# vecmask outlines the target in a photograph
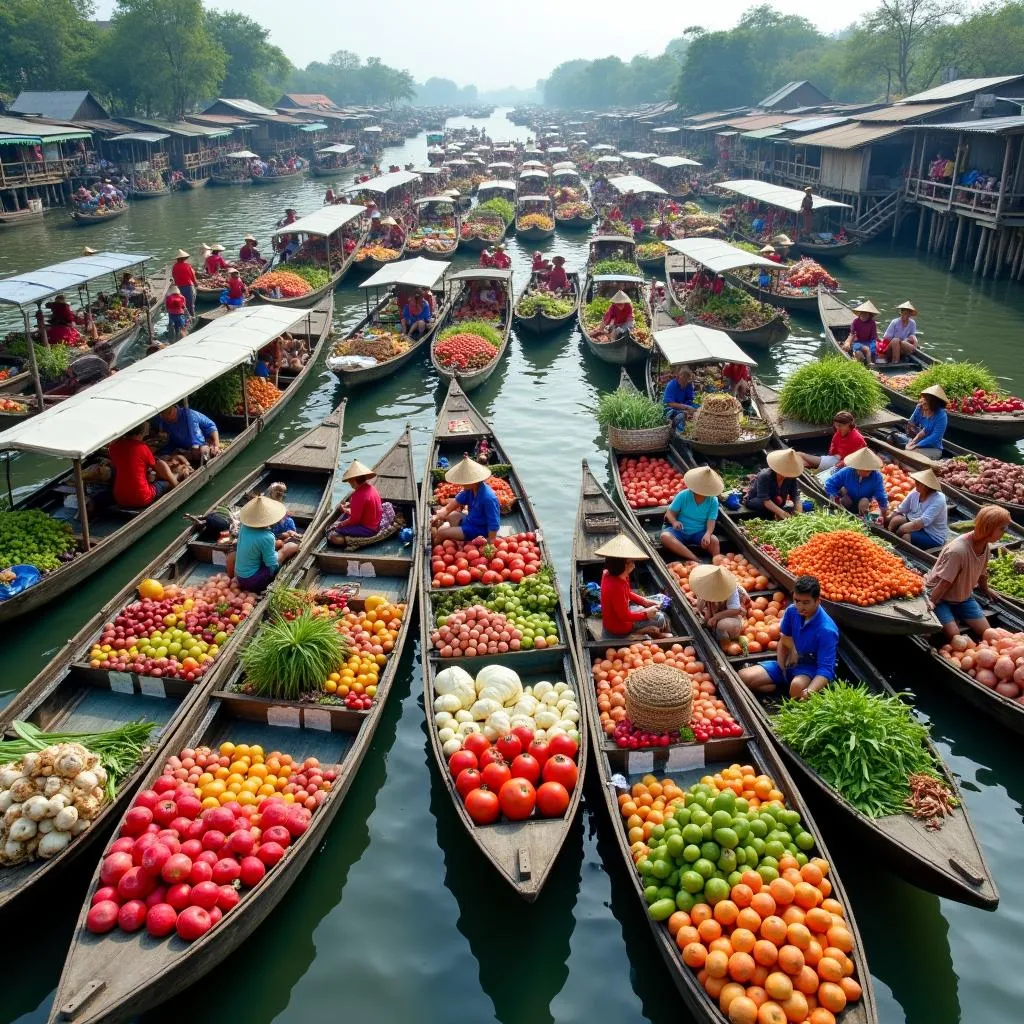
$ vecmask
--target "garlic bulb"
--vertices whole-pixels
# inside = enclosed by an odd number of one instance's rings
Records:
[[[32,780],[26,776],[22,776],[13,782],[9,790],[15,801],[20,803],[26,800],[37,792],[37,788]]]
[[[51,776],[44,779],[42,790],[44,796],[50,798],[60,792],[64,781],[58,776]]]
[[[23,815],[36,822],[41,820],[46,816],[48,809],[48,801],[46,797],[41,795],[36,795],[31,797],[23,804],[22,811]]]
[[[11,804],[5,812],[3,821],[5,825],[9,827],[22,817],[22,804],[17,802]]]
[[[62,809],[54,819],[54,823],[57,830],[62,831],[69,831],[78,820],[79,816],[78,811],[74,806],[69,806]]]
[[[73,785],[75,789],[90,793],[99,785],[97,778],[94,772],[87,770],[78,774],[73,781]]]
[[[8,790],[15,780],[21,777],[24,773],[17,765],[9,764],[0,769],[0,790]]]
[[[37,826],[35,821],[25,817],[21,817],[10,826],[9,835],[10,840],[18,842],[26,842],[35,836],[37,831]]]
[[[25,775],[33,776],[39,773],[41,761],[39,752],[31,752],[24,755],[21,762],[22,770]]]
[[[38,854],[41,858],[46,859],[52,857],[66,849],[71,838],[69,832],[55,831],[41,837],[38,847]]]

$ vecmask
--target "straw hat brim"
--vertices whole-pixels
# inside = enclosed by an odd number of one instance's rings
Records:
[[[225,247],[218,243],[212,246],[211,249],[212,252],[221,252],[225,251]]]
[[[346,482],[350,480],[365,477],[376,477],[375,471],[367,467],[358,460],[354,460],[353,462],[343,475],[342,480]]]
[[[868,471],[869,470],[880,470],[882,467],[882,462],[880,458],[869,449],[865,447],[857,450],[845,458],[845,465],[856,470]]]
[[[775,253],[775,247],[770,245],[765,245],[758,251],[761,253]]]
[[[637,544],[623,534],[619,534],[595,551],[595,555],[607,558],[611,557],[634,560],[645,560],[649,557]]]
[[[780,245],[791,246],[793,243],[787,234],[780,234],[773,238],[774,242]]]
[[[179,249],[176,253],[175,259],[186,259],[190,257],[190,254],[182,249]]]
[[[899,310],[908,310],[911,314],[916,315],[917,311],[915,307],[908,301],[900,304],[897,308]]]
[[[768,465],[777,473],[788,478],[795,478],[800,476],[805,467],[798,454],[792,449],[782,449],[769,452],[766,458]]]
[[[632,304],[632,300],[624,292],[620,290],[611,298],[611,304],[615,305],[620,304]]]
[[[735,576],[726,568],[716,565],[698,565],[691,572],[688,578],[689,587],[696,596],[706,601],[719,602],[726,601],[735,591],[738,584]]]
[[[89,247],[85,247],[82,252],[82,256],[89,256],[96,255],[98,251]]]
[[[873,303],[869,301],[866,301],[853,308],[853,313],[867,313],[875,316],[879,315],[879,310],[875,307]]]
[[[446,482],[464,486],[481,483],[490,478],[492,474],[488,467],[466,456],[455,466],[448,470],[445,476]]]
[[[244,241],[256,243],[258,240],[257,238],[251,235],[245,235],[243,238]]]
[[[287,514],[287,507],[282,503],[262,495],[253,499],[244,506],[239,515],[239,522],[243,525],[256,529],[267,528],[281,521]]]
[[[940,384],[936,384],[922,390],[921,394],[927,394],[936,398],[944,403],[948,403],[948,398],[944,390]]]
[[[712,497],[720,495],[725,489],[723,480],[714,470],[706,466],[700,466],[685,472],[683,479],[684,485],[695,494],[706,497]]]
[[[923,484],[931,489],[935,491],[941,490],[941,484],[933,470],[929,468],[924,469],[910,474],[912,479]]]

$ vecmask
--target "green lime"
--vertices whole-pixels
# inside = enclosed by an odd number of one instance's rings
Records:
[[[719,845],[729,850],[734,850],[739,843],[739,838],[735,830],[731,828],[718,828],[714,834],[714,838]]]
[[[730,894],[730,887],[728,882],[723,878],[712,878],[706,882],[704,890],[704,896],[707,903],[712,906],[728,898]]]
[[[680,885],[683,891],[687,893],[694,894],[698,893],[704,888],[705,882],[704,876],[696,871],[684,871],[680,877]]]
[[[703,842],[703,838],[702,829],[696,825],[692,823],[685,825],[682,830],[682,836],[686,843],[691,844],[698,844]]]
[[[774,867],[763,863],[756,868],[757,872],[761,875],[762,879],[765,883],[769,883],[779,877],[778,870]]]
[[[693,864],[693,870],[706,879],[711,878],[715,871],[715,864],[711,861],[702,857]]]
[[[689,844],[684,848],[682,856],[684,861],[691,864],[696,862],[700,857],[700,848],[694,844]]]
[[[721,854],[721,850],[719,845],[713,842],[704,842],[701,847],[701,856],[712,861],[716,861]]]
[[[696,904],[697,900],[693,894],[683,889],[676,894],[675,901],[677,909],[689,913]]]

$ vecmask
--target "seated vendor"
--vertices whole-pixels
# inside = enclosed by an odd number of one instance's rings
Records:
[[[286,543],[278,549],[275,535],[272,528],[288,514],[284,505],[265,496],[259,496],[246,503],[239,515],[239,530],[236,550],[228,555],[226,568],[228,575],[236,578],[240,589],[250,592],[262,592],[273,580],[281,566],[298,552],[300,546],[294,542]]]
[[[901,362],[903,357],[917,352],[918,346],[916,318],[917,312],[911,302],[907,301],[898,305],[899,315],[889,323],[878,346],[878,354],[881,360],[893,363]]]
[[[843,507],[854,514],[864,516],[871,510],[872,502],[876,503],[883,517],[888,512],[888,499],[885,488],[885,481],[881,472],[882,460],[865,446],[846,457],[844,468],[837,470],[829,476],[824,485],[826,493]]]
[[[849,340],[850,352],[855,358],[869,365],[875,362],[877,355],[878,336],[876,319],[878,311],[871,301],[866,301],[852,309],[857,315],[850,325]]]
[[[604,638],[619,639],[638,634],[659,638],[670,634],[668,619],[657,602],[631,591],[630,576],[637,561],[649,558],[640,547],[622,533],[595,550],[595,554],[605,559],[600,588],[602,621]]]
[[[220,453],[220,442],[218,429],[214,421],[199,411],[181,406],[172,406],[160,413],[156,425],[161,430],[168,435],[168,443],[162,451],[169,453],[180,451],[185,452],[192,464],[199,464]]]
[[[799,576],[794,584],[793,603],[786,609],[780,624],[780,634],[775,661],[767,661],[740,669],[740,679],[758,695],[783,695],[801,701],[827,686],[835,677],[839,632],[835,622],[820,604],[820,583],[814,576]]]
[[[208,252],[204,260],[204,268],[207,275],[212,276],[221,272],[229,270],[229,266],[222,255],[226,248],[223,245],[217,243],[210,247]]]
[[[742,363],[728,363],[723,366],[722,375],[729,388],[729,392],[741,403],[746,403],[750,396],[752,384],[752,379],[749,366]]]
[[[255,376],[272,381],[276,387],[278,383],[278,376],[282,359],[282,341],[280,337],[260,349],[257,355],[253,371]]]
[[[699,466],[687,471],[683,478],[684,489],[679,491],[668,506],[665,517],[668,528],[660,536],[661,543],[668,550],[684,558],[695,561],[697,557],[693,549],[701,549],[713,557],[720,553],[720,544],[714,533],[719,511],[718,496],[725,490],[723,479],[709,466]]]
[[[223,305],[230,307],[238,307],[243,306],[249,294],[249,289],[242,279],[237,269],[231,268],[228,272],[228,282],[227,287],[221,294],[221,301]]]
[[[866,441],[856,425],[855,417],[848,410],[841,410],[835,414],[832,423],[834,429],[830,442],[828,455],[817,456],[804,453],[798,453],[807,467],[821,470],[825,470],[844,465],[845,459],[850,455],[866,446]]]
[[[445,540],[472,540],[481,536],[492,542],[500,527],[500,502],[486,481],[493,475],[488,467],[466,456],[463,460],[446,472],[445,481],[465,488],[433,515],[430,522],[432,541],[433,545]]]
[[[244,243],[239,252],[239,260],[243,262],[264,264],[266,262],[257,248],[258,244],[258,240],[252,235],[246,235],[244,238]]]
[[[343,517],[330,528],[332,534],[344,537],[372,537],[380,531],[383,514],[383,504],[380,494],[372,482],[376,476],[375,472],[356,459],[343,475],[342,480],[351,484],[353,490],[347,502],[342,505]]]
[[[556,294],[564,294],[570,290],[570,283],[565,268],[565,257],[557,255],[551,258],[554,266],[548,273],[545,285],[546,290]]]
[[[684,424],[685,419],[693,415],[698,409],[693,371],[688,366],[681,366],[676,369],[675,374],[667,383],[663,396],[663,402],[667,419],[677,428]]]
[[[401,308],[401,325],[404,334],[411,338],[418,337],[424,334],[428,329],[432,321],[432,312],[429,305],[420,294],[413,292]]]
[[[737,640],[743,635],[746,617],[752,603],[750,597],[731,572],[723,566],[710,564],[701,564],[692,569],[687,579],[688,586],[696,599],[695,611],[706,627],[712,630],[718,640]]]
[[[744,498],[744,504],[746,508],[763,516],[784,519],[800,511],[800,497],[797,479],[804,470],[804,464],[799,455],[792,449],[782,449],[769,452],[766,457],[767,467],[758,472]]]
[[[924,549],[941,547],[949,540],[951,532],[948,523],[948,510],[946,497],[941,488],[941,483],[931,468],[909,474],[914,482],[914,489],[904,498],[887,523],[888,528],[916,546]]]
[[[144,508],[151,504],[161,495],[175,486],[177,482],[175,475],[163,459],[157,459],[146,442],[147,424],[143,422],[127,434],[108,445],[108,457],[114,469],[113,488],[113,499],[116,504],[125,508]]]
[[[500,243],[494,246],[493,253],[493,266],[498,269],[511,269],[511,257],[507,254],[505,245]]]
[[[624,291],[619,290],[611,297],[611,303],[603,317],[599,331],[606,334],[610,341],[614,341],[627,336],[631,336],[635,328],[635,316],[632,301]]]
[[[270,526],[279,547],[286,542],[300,539],[300,534],[294,519],[289,512],[280,521]],[[266,495],[269,499],[285,504],[287,493],[287,485],[282,482],[274,482],[267,488]]]
[[[65,295],[61,293],[54,296],[53,300],[45,304],[50,311],[50,315],[46,327],[46,336],[48,341],[52,343],[60,343],[72,346],[81,344],[82,336],[75,326],[76,320],[76,315],[67,301]]]

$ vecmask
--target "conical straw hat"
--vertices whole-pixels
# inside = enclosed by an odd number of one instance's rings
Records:
[[[770,451],[766,458],[768,465],[777,473],[788,478],[794,478],[800,476],[804,469],[804,463],[792,448]]]
[[[448,470],[445,476],[446,482],[464,486],[484,482],[492,475],[491,470],[486,466],[466,456],[457,465]]]
[[[342,480],[346,482],[355,479],[363,477],[373,477],[377,475],[373,470],[367,467],[358,460],[354,460],[353,462],[343,475]]]
[[[595,551],[595,555],[602,557],[611,557],[635,560],[642,559],[646,560],[648,556],[639,546],[625,535],[620,533]]]
[[[723,480],[714,470],[707,466],[700,466],[685,472],[683,479],[684,485],[695,494],[707,497],[716,496],[722,493],[725,489]]]
[[[944,403],[948,403],[948,398],[944,390],[940,384],[936,384],[922,390],[921,394],[926,394],[931,395]]]
[[[688,578],[689,587],[697,597],[707,601],[720,602],[727,600],[735,591],[737,587],[737,578],[727,569],[718,565],[698,565],[691,572]]]
[[[775,247],[769,244],[762,247],[759,251],[762,254],[776,253]]]
[[[239,520],[241,524],[254,529],[266,528],[280,522],[287,514],[287,508],[283,503],[261,495],[251,500],[244,506],[239,515]]]
[[[611,304],[632,304],[632,301],[629,296],[625,294],[621,289],[611,298]]]
[[[854,313],[867,313],[875,316],[879,315],[879,311],[870,300],[867,300],[852,309]]]
[[[942,488],[939,480],[932,469],[927,468],[910,474],[912,479],[923,484],[933,490],[938,491]]]
[[[772,241],[778,245],[787,246],[793,246],[792,238],[791,240],[788,235],[784,233],[780,233],[772,238]]]
[[[185,251],[183,249],[179,249],[176,253],[175,258],[178,259],[185,259],[189,258],[189,254]]]
[[[844,461],[846,466],[858,470],[880,470],[882,467],[882,462],[880,458],[869,449],[865,447],[857,450],[846,457]]]
[[[85,247],[82,251],[82,256],[89,256],[96,255],[98,252],[90,247]]]
[[[917,311],[911,302],[908,300],[896,306],[898,310],[908,310],[912,315],[916,315]]]

